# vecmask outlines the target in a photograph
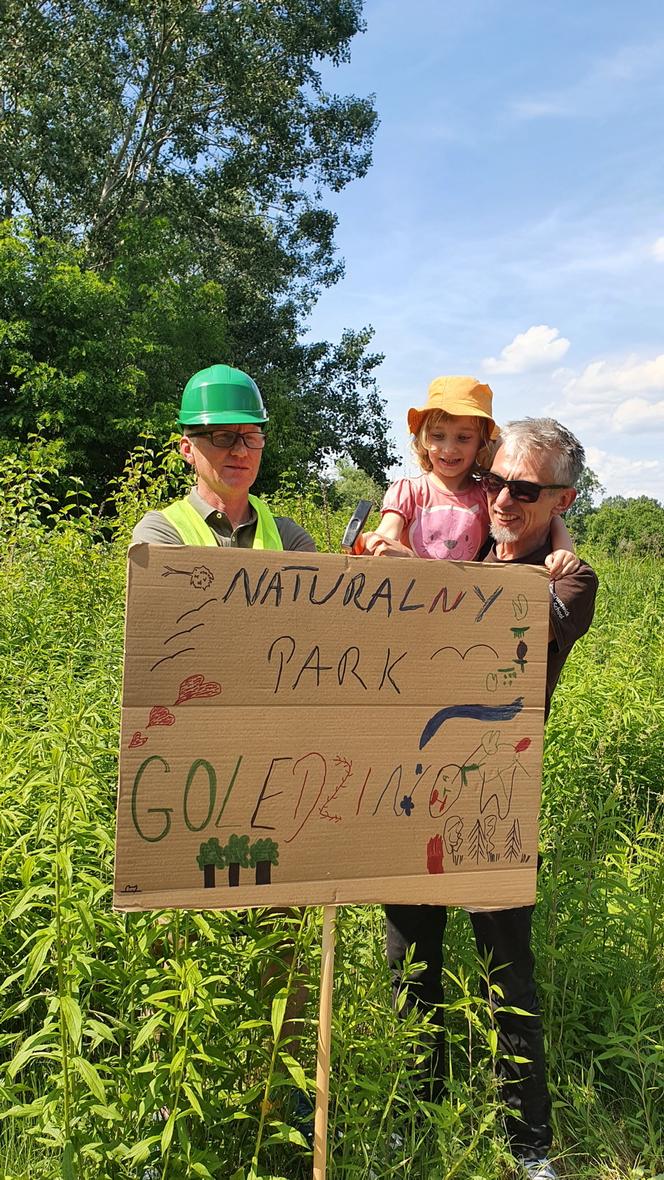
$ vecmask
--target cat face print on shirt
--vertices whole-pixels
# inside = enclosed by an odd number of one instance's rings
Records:
[[[409,542],[414,552],[423,557],[452,560],[473,560],[484,538],[478,504],[467,506],[455,505],[440,505],[419,509],[408,531]]]

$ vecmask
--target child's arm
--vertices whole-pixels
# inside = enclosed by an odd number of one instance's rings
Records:
[[[555,579],[575,572],[581,563],[574,553],[574,544],[563,520],[558,514],[552,517],[551,528],[552,553],[545,558],[545,565],[549,572],[551,579]]]
[[[387,509],[383,514],[378,528],[373,532],[367,532],[362,535],[363,551],[368,554],[374,554],[379,546],[383,548],[388,541],[390,550],[394,550],[397,546],[404,549],[404,555],[413,555],[408,547],[400,545],[399,540],[404,527],[404,519],[401,514]]]

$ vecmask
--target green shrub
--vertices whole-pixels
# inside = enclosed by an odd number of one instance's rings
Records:
[[[0,477],[3,559],[0,577],[0,868],[3,886],[0,932],[0,1156],[6,1177],[122,1180],[141,1175],[147,1160],[165,1177],[247,1177],[254,1158],[260,1175],[293,1179],[310,1174],[310,1159],[289,1124],[293,1089],[313,1070],[315,1012],[306,1021],[301,1051],[282,1037],[284,976],[269,969],[285,936],[296,942],[298,970],[317,978],[321,914],[313,908],[301,919],[265,920],[259,912],[119,915],[110,910],[126,540],[144,508],[182,493],[178,463],[145,445],[132,459],[101,514],[75,485],[64,509],[53,513],[47,469],[28,471],[8,461]],[[663,683],[661,562],[598,559],[601,586],[595,624],[568,661],[548,725],[541,827],[544,857],[536,919],[536,940],[559,1143],[573,1160],[569,1175],[608,1178],[653,1176],[664,1168],[664,964],[660,929],[664,890],[662,769]],[[440,1107],[424,1107],[414,1093],[414,1064],[426,1056],[426,1027],[414,1016],[401,1023],[390,1010],[380,909],[348,906],[339,912],[330,1127],[331,1179],[418,1177],[428,1180],[499,1180],[508,1170],[494,1079],[492,1022],[475,983],[478,971],[464,913],[455,910],[448,925],[450,1094]],[[271,506],[302,521],[323,548],[336,548],[348,513],[329,511],[320,487],[303,497],[285,483]]]

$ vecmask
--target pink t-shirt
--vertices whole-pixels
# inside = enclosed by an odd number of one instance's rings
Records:
[[[473,560],[489,533],[489,521],[485,493],[476,484],[467,490],[453,493],[443,491],[432,482],[426,473],[418,477],[400,479],[390,486],[384,497],[382,512],[395,511],[404,518],[404,528],[400,539],[420,557],[442,559]]]

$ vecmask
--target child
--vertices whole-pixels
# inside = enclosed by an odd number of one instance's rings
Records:
[[[492,417],[492,392],[489,386],[465,376],[443,376],[435,379],[429,387],[426,406],[408,411],[408,426],[414,437],[413,448],[423,472],[419,477],[398,479],[388,490],[383,501],[381,523],[376,531],[363,535],[364,551],[378,555],[411,556],[433,559],[474,560],[489,534],[489,520],[485,493],[472,476],[472,472],[491,465],[492,443],[500,434]],[[578,566],[570,536],[561,518],[555,515],[552,524],[553,551],[545,561],[552,578],[571,572]]]

